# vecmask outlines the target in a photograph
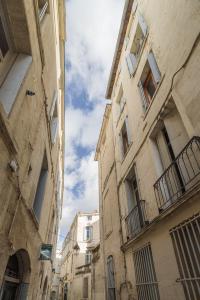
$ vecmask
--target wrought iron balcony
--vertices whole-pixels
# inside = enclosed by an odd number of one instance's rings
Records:
[[[134,238],[141,230],[144,226],[148,224],[146,209],[145,200],[140,200],[138,205],[137,205],[132,209],[128,215],[125,220],[127,229],[127,235],[129,239]]]
[[[188,143],[161,176],[154,184],[154,189],[159,210],[161,211],[166,208],[173,203],[179,200],[180,197],[192,187],[200,180],[200,137],[194,136]]]

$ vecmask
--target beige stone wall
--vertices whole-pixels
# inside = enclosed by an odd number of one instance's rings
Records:
[[[120,219],[117,212],[113,208],[118,194],[119,200],[120,215],[122,222],[122,237],[127,269],[127,282],[131,283],[128,293],[130,298],[137,299],[133,253],[150,242],[161,300],[185,299],[182,284],[176,281],[180,276],[172,242],[169,231],[175,226],[188,219],[200,212],[199,191],[199,177],[193,180],[195,187],[191,188],[191,183],[186,187],[187,193],[169,208],[164,207],[164,212],[159,211],[154,191],[154,185],[156,181],[163,173],[170,164],[169,153],[163,148],[163,154],[158,156],[158,148],[155,142],[163,123],[166,128],[176,157],[182,150],[192,137],[200,135],[199,119],[200,103],[200,91],[198,81],[200,74],[199,64],[200,56],[200,38],[199,33],[200,13],[200,5],[198,1],[173,1],[173,5],[170,1],[150,1],[133,1],[134,10],[128,20],[124,20],[124,24],[128,21],[128,28],[124,37],[124,42],[121,53],[118,47],[115,58],[119,58],[114,84],[110,83],[112,105],[110,109],[112,117],[113,131],[115,146],[113,155],[116,166],[116,179],[112,180],[111,174],[107,183],[109,187],[106,195],[103,185],[103,178],[107,177],[109,172],[106,167],[110,165],[111,157],[109,147],[105,153],[105,146],[102,138],[103,134],[100,135],[96,156],[99,162],[100,202],[102,206],[111,206],[118,225]],[[128,197],[125,185],[127,176],[134,165],[135,167],[140,200],[144,200],[149,224],[145,226],[135,238],[128,238],[126,219],[129,213],[128,206]],[[144,112],[138,86],[150,51],[153,51],[161,75],[161,79],[149,108]],[[130,76],[126,62],[126,56],[130,53],[140,14],[144,17],[148,29],[134,76]],[[127,154],[122,158],[119,139],[120,130],[127,116],[131,140]],[[106,238],[101,234],[104,249],[111,249],[115,244],[115,256],[120,255],[120,243],[116,244],[121,235],[116,230],[116,235]],[[126,104],[119,116],[119,96],[122,90]],[[106,227],[108,212],[101,209],[102,228]],[[112,139],[109,127],[104,120],[102,127],[105,135]],[[116,279],[116,288],[119,289],[119,280]],[[123,264],[120,263],[119,268],[123,271]],[[108,255],[105,250],[104,257]],[[122,299],[127,299],[123,294]],[[126,4],[132,2],[126,0]],[[197,163],[195,168],[199,168]]]
[[[5,269],[10,255],[15,254],[17,250],[23,249],[27,251],[30,261],[31,270],[28,294],[28,299],[41,299],[45,278],[48,278],[47,287],[48,295],[50,292],[53,263],[49,262],[40,262],[38,258],[41,244],[46,243],[54,244],[53,257],[55,253],[56,240],[62,200],[63,174],[63,152],[64,146],[63,141],[64,121],[64,87],[59,84],[60,75],[64,72],[64,67],[61,63],[62,59],[59,52],[60,46],[64,42],[57,36],[61,29],[58,25],[64,26],[64,20],[58,20],[63,17],[58,13],[58,3],[54,1],[49,1],[50,8],[41,23],[37,19],[37,12],[32,1],[18,1],[6,1],[8,6],[8,14],[12,23],[15,17],[22,20],[11,25],[16,27],[12,32],[17,55],[27,55],[31,58],[28,69],[22,60],[19,66],[19,71],[14,73],[15,61],[0,88],[0,121],[1,125],[0,140],[0,162],[1,166],[0,175],[0,199],[2,208],[0,214],[0,284],[2,285]],[[48,165],[48,176],[45,188],[45,193],[39,223],[35,218],[33,210],[33,204],[41,168],[44,150],[46,150]],[[55,144],[52,144],[50,132],[50,111],[53,99],[53,93],[56,88],[58,92],[58,109],[59,127]],[[9,98],[7,90],[12,91],[13,103],[9,112],[5,112]],[[12,171],[8,165],[13,159],[18,166],[16,172]],[[20,80],[20,72],[25,72],[17,88],[15,83]],[[28,89],[35,94],[29,97],[26,93]],[[22,47],[23,41],[28,43],[27,50]],[[42,63],[41,52],[45,59],[45,64]],[[57,182],[59,170],[59,188]],[[18,8],[24,6],[24,17],[23,10]],[[13,9],[15,13],[13,18]]]

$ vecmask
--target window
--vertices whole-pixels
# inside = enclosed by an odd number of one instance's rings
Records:
[[[128,117],[126,117],[119,135],[120,137],[120,142],[121,154],[121,158],[123,159],[127,152],[131,143],[131,135],[129,130]]]
[[[5,14],[6,11],[2,2],[0,0],[0,85],[2,84],[16,56],[16,54],[14,52],[14,48],[11,42],[8,25],[7,26],[6,12]]]
[[[86,250],[85,259],[85,263],[86,265],[91,263],[92,255],[90,251],[88,250]]]
[[[109,256],[107,259],[107,278],[108,294],[108,299],[111,300],[115,300],[116,298],[115,284],[115,280],[114,267],[113,256]]]
[[[86,226],[84,232],[84,240],[87,241],[92,240],[93,230],[92,226]]]
[[[138,234],[144,226],[146,224],[148,224],[147,217],[145,202],[145,201],[140,199],[138,184],[136,174],[135,166],[134,166],[127,177],[125,183],[127,197],[128,205],[128,214],[125,220],[126,222],[127,230],[127,234],[129,238],[132,238]]]
[[[46,155],[46,151],[43,158],[43,160],[41,170],[38,182],[37,187],[36,193],[33,206],[33,210],[36,217],[39,222],[40,218],[43,203],[45,191],[46,183],[48,175],[48,164]]]
[[[58,124],[59,126],[58,117],[58,112],[57,101],[58,103],[57,98],[57,94],[55,91],[54,95],[51,109],[50,116],[50,121],[51,125],[50,123],[51,129],[51,136],[52,144],[55,144],[58,131]]]
[[[122,88],[121,88],[117,102],[118,102],[120,110],[120,113],[123,111],[126,101],[124,97]]]
[[[49,11],[48,12],[49,4],[48,0],[38,0],[38,9],[39,21],[41,22],[44,18],[44,17]]]
[[[157,203],[160,211],[166,208],[172,203],[176,201],[185,191],[185,184],[190,173],[190,161],[193,160],[192,156],[194,153],[194,159],[196,159],[195,152],[195,146],[191,145],[192,150],[186,149],[186,155],[183,151],[182,155],[176,158],[176,154],[174,150],[177,150],[177,144],[182,144],[185,138],[183,131],[181,134],[181,138],[180,140],[179,130],[181,130],[180,126],[182,121],[178,119],[178,114],[175,115],[175,111],[174,111],[171,118],[168,114],[168,120],[164,120],[160,125],[160,129],[157,133],[155,137],[155,142],[158,152],[156,159],[160,166],[160,171],[161,175],[154,185],[154,189],[156,194]],[[165,123],[167,124],[168,129],[166,128]],[[171,125],[175,125],[174,129]],[[171,123],[168,123],[170,119]],[[193,171],[195,169],[192,167]],[[173,130],[173,132],[169,130]]]
[[[142,50],[146,35],[147,35],[147,26],[145,21],[142,15],[138,14],[138,22],[134,38],[130,51],[130,52],[126,58],[127,65],[129,72],[130,76],[133,76],[136,70],[139,58],[141,54]]]
[[[86,278],[83,278],[83,298],[86,299],[88,298],[88,277],[84,277]]]
[[[148,59],[143,70],[140,80],[138,84],[139,90],[141,95],[142,103],[145,112],[148,108],[151,102],[161,78],[161,75],[159,70],[153,53],[151,51],[148,56]]]
[[[138,300],[142,300],[146,299],[150,300],[158,300],[160,299],[157,280],[154,265],[151,247],[152,246],[148,245],[134,253],[134,263],[135,269],[136,283],[138,298]],[[146,297],[143,295],[148,295],[147,299]]]
[[[185,295],[185,299],[188,300],[195,299],[199,299],[200,283],[199,279],[200,277],[200,258],[199,260],[200,252],[200,215],[198,214],[190,219],[186,220],[171,230],[170,232],[173,244],[177,262],[180,274],[180,279],[176,280],[182,284]]]
[[[92,220],[92,216],[87,216],[87,220],[90,221]]]

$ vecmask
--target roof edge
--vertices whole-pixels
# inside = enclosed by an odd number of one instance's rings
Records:
[[[128,24],[130,16],[132,10],[133,2],[136,0],[126,0],[126,1],[123,12],[122,17],[120,28],[116,45],[114,56],[112,64],[109,78],[105,97],[106,99],[110,99],[111,97],[114,83],[119,62],[121,55],[122,50]]]

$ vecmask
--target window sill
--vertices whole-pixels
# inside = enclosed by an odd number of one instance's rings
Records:
[[[151,107],[158,92],[160,88],[160,86],[161,86],[165,76],[165,74],[164,74],[161,79],[152,98],[151,102],[144,114],[143,118],[143,122],[145,120],[149,112]]]
[[[0,89],[0,100],[7,115],[7,117],[10,113],[21,86],[22,86],[28,70],[32,62],[32,57],[27,55],[19,54],[16,59],[13,65],[4,82]]]

